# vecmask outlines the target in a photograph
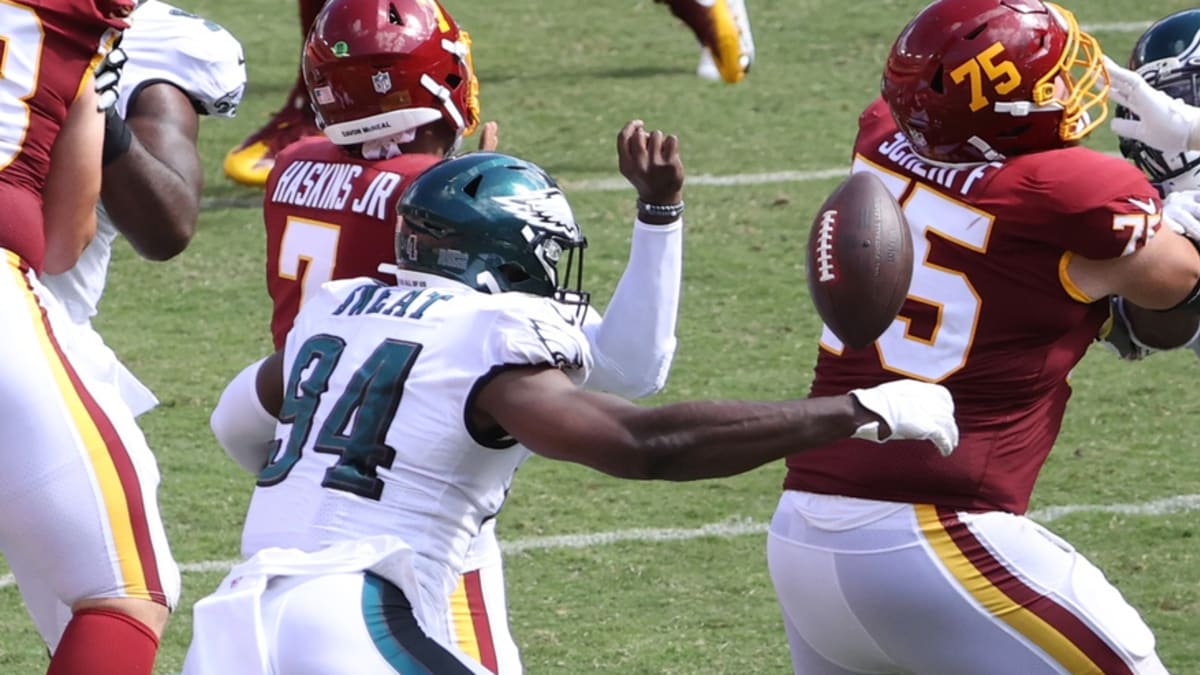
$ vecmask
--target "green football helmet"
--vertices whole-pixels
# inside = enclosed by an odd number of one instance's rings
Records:
[[[400,218],[395,245],[398,268],[452,278],[485,293],[522,292],[552,298],[577,307],[581,316],[590,298],[582,289],[583,253],[587,245],[565,196],[551,177],[538,166],[509,155],[492,152],[473,152],[439,162],[416,178],[401,196],[397,208]]]

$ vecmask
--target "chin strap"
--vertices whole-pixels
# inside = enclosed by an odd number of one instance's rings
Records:
[[[454,142],[446,152],[444,157],[448,158],[460,155],[463,144],[463,135],[461,131],[456,133]]]
[[[413,141],[416,136],[416,129],[406,131],[381,139],[363,142],[360,152],[363,158],[370,161],[379,161],[393,158],[402,154],[401,146]]]

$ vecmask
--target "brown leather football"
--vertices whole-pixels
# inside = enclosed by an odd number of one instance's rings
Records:
[[[897,202],[880,179],[870,173],[854,173],[841,183],[822,205],[813,221],[807,249],[807,273],[809,290],[814,304],[823,321],[846,346],[857,349],[866,347],[876,340],[896,317],[908,292],[913,268],[913,245],[908,224]]]

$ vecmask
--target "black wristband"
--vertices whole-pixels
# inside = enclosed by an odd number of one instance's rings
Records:
[[[126,153],[130,148],[132,141],[132,133],[121,116],[116,111],[115,106],[106,111],[104,142],[103,143],[102,164],[106,166]]]
[[[644,215],[654,217],[677,219],[681,217],[685,207],[685,203],[681,201],[676,204],[669,205],[651,204],[638,199],[637,206],[639,216]]]

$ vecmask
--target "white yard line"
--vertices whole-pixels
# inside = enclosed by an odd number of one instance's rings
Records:
[[[1138,21],[1134,22],[1121,22],[1090,24],[1085,24],[1080,26],[1081,30],[1090,33],[1116,33],[1139,32],[1143,31],[1151,25],[1151,21]]]
[[[687,177],[688,187],[707,186],[738,186],[804,182],[832,179],[845,175],[849,165],[835,168],[721,175],[702,174]],[[583,192],[606,192],[628,190],[630,186],[625,179],[617,177],[560,181],[562,186],[568,193]],[[262,207],[262,196],[253,197],[201,198],[201,210]]]
[[[759,185],[783,183],[800,183],[834,179],[846,175],[849,165],[822,169],[714,175],[704,174],[689,176],[686,180],[687,187],[718,187]],[[624,178],[611,177],[569,180],[562,180],[561,185],[568,193],[585,192],[608,192],[630,190],[628,182]],[[200,206],[202,210],[206,210],[262,207],[262,196],[252,197],[202,198]]]
[[[725,175],[716,175],[704,174],[686,177],[687,187],[700,186],[739,186],[778,183],[807,182],[837,178],[846,175],[848,166],[815,170],[768,172]],[[599,179],[563,180],[563,188],[568,192],[599,192],[629,190],[629,184],[624,178],[603,178]]]
[[[588,548],[623,542],[654,543],[712,537],[724,539],[766,532],[768,524],[739,517],[690,529],[670,528],[644,528],[603,532],[528,538],[501,542],[501,549],[508,555],[542,550]],[[1167,497],[1147,502],[1130,504],[1076,504],[1045,507],[1030,512],[1028,516],[1042,523],[1048,523],[1068,515],[1080,513],[1096,513],[1131,516],[1155,516],[1200,511],[1200,493]],[[238,562],[234,560],[211,560],[179,564],[183,573],[213,572],[225,572]],[[12,574],[0,576],[0,589],[15,584]]]
[[[846,166],[825,169],[801,170],[723,175],[713,175],[705,174],[687,177],[687,186],[737,186],[779,183],[806,182],[836,178],[845,174]],[[620,177],[562,180],[563,187],[569,192],[603,192],[629,189],[627,182]],[[201,198],[200,209],[205,210],[232,208],[252,208],[261,206],[263,197],[256,195],[252,197]],[[1140,32],[1151,24],[1147,21],[1090,24],[1081,26],[1084,31],[1091,33],[1119,33]]]
[[[707,524],[693,529],[638,529],[608,532],[529,538],[500,543],[502,550],[508,554],[539,550],[571,548],[584,548],[621,542],[662,542],[709,537],[726,538],[766,532],[768,524],[741,518],[732,518],[723,522]],[[1028,512],[1031,518],[1044,524],[1068,515],[1079,513],[1107,513],[1117,515],[1155,516],[1200,510],[1200,494],[1174,496],[1143,503],[1098,505],[1080,504],[1053,506]]]

